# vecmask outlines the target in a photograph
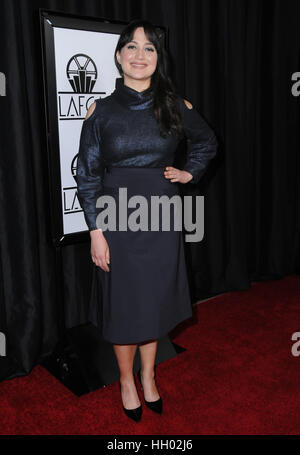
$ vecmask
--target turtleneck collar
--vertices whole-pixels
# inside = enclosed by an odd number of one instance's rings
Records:
[[[121,77],[118,78],[116,78],[115,89],[113,93],[112,93],[116,98],[118,102],[132,110],[139,110],[148,108],[152,106],[153,98],[153,93],[152,86],[140,92],[124,84],[124,79]]]

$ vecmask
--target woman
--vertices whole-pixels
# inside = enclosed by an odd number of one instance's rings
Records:
[[[161,222],[158,230],[119,230],[119,206],[122,202],[119,189],[126,189],[128,198],[135,195],[142,195],[148,203],[153,195],[179,196],[179,183],[197,183],[203,175],[209,161],[216,153],[217,142],[214,133],[190,103],[176,94],[168,74],[167,55],[157,28],[147,21],[135,20],[128,25],[121,34],[115,50],[115,62],[121,76],[117,78],[115,91],[109,96],[97,100],[90,106],[82,127],[77,165],[78,196],[90,233],[92,259],[95,265],[94,276],[101,293],[101,299],[90,308],[90,320],[101,328],[103,338],[112,343],[120,371],[120,385],[123,408],[127,416],[138,422],[142,416],[142,407],[134,382],[133,363],[138,345],[140,350],[141,366],[139,377],[147,406],[155,412],[162,413],[162,401],[155,383],[155,362],[158,338],[166,334],[180,322],[190,317],[192,313],[184,255],[182,232],[173,230],[161,231]],[[102,195],[112,195],[116,203],[116,229],[104,229],[105,224],[96,200]],[[187,138],[188,158],[183,170],[173,167],[174,155],[179,141],[185,134]]]

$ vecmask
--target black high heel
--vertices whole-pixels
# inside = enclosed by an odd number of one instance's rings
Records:
[[[122,403],[122,405],[123,409],[126,415],[130,418],[136,422],[138,422],[141,420],[142,414],[142,403],[139,407],[132,409],[126,409]],[[119,381],[120,393],[121,391],[121,384]]]
[[[150,402],[144,399],[145,403],[149,409],[159,414],[162,414],[162,406],[163,402],[161,396],[159,399],[153,402]],[[143,391],[143,387],[141,379],[141,370],[139,370],[137,374],[138,377],[140,382],[141,388]],[[154,372],[156,372],[156,366],[154,366]]]

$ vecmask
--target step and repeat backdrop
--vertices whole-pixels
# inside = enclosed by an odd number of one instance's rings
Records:
[[[95,99],[109,96],[115,88],[115,79],[120,76],[114,62],[114,52],[122,29],[126,24],[78,18],[42,10],[40,13],[43,56],[45,103],[47,123],[49,176],[51,197],[51,212],[52,234],[54,243],[66,243],[73,242],[78,235],[88,230],[77,196],[77,188],[75,179],[76,167],[82,123],[88,109]]]

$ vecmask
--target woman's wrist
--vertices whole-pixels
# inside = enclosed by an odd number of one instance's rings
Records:
[[[93,236],[101,235],[102,237],[103,233],[103,232],[101,228],[96,228],[98,229],[90,230],[90,235]]]
[[[183,170],[188,177],[189,177],[186,181],[186,183],[190,182],[193,178],[193,176],[189,171],[185,170]]]

